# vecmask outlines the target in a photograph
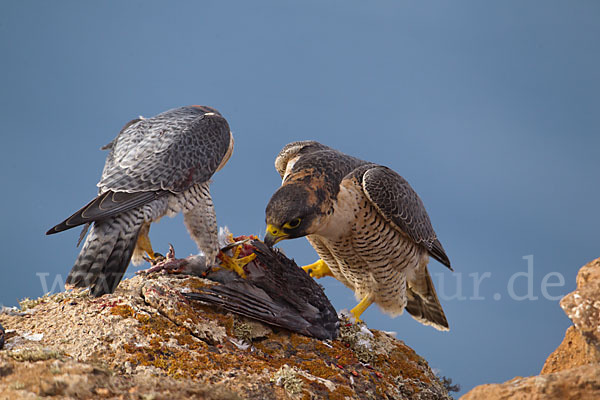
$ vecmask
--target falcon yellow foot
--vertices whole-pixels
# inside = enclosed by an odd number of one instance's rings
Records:
[[[318,279],[327,276],[333,276],[333,274],[327,265],[323,260],[319,259],[319,260],[312,264],[308,265],[302,267],[303,270],[310,274],[311,277]]]
[[[220,265],[224,268],[234,271],[242,278],[246,278],[246,274],[243,267],[256,258],[256,254],[252,253],[246,256],[239,258],[240,254],[244,248],[244,240],[241,244],[237,244],[233,253],[233,257],[226,254],[225,250],[222,249],[217,256],[221,261]],[[241,242],[236,242],[231,244],[234,245]],[[230,246],[226,246],[224,249],[228,248]]]
[[[363,298],[350,312],[355,318],[357,323],[358,322],[363,322],[360,318],[361,314],[373,303],[373,298],[372,294],[369,294]]]

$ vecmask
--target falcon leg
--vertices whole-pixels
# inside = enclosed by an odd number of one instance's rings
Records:
[[[156,258],[160,256],[160,254],[154,252],[149,238],[147,232],[140,232],[137,242],[137,247],[144,251],[151,260],[155,260]]]
[[[352,313],[358,323],[363,321],[360,319],[360,315],[373,303],[373,295],[370,293],[363,298],[350,312]]]
[[[325,262],[321,259],[312,264],[308,265],[302,267],[303,270],[310,274],[311,277],[318,279],[327,276],[333,276],[333,274]]]
[[[212,265],[219,251],[218,234],[218,229],[214,207],[209,191],[209,183],[207,182],[196,189],[201,191],[196,198],[197,204],[191,209],[184,212],[184,222],[192,238],[198,247],[205,255],[208,264]]]

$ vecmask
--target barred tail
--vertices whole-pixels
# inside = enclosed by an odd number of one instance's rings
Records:
[[[66,281],[67,284],[77,287],[90,287],[91,294],[97,297],[107,293],[111,293],[115,290],[130,262],[143,221],[143,213],[139,210],[133,210],[102,221],[96,221],[90,231],[79,255]]]
[[[418,321],[423,324],[431,326],[439,330],[445,331],[449,331],[449,326],[443,310],[438,298],[430,275],[426,264],[420,267],[415,273],[415,277],[407,282],[407,300],[406,311]]]

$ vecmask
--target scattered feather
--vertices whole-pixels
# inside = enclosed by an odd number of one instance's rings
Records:
[[[22,335],[22,337],[25,339],[31,341],[40,341],[43,339],[44,335],[43,333],[39,333],[35,334],[28,332],[27,332]]]

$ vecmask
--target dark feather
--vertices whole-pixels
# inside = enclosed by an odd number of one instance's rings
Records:
[[[90,287],[90,293],[97,297],[107,293],[111,293],[115,290],[130,262],[138,237],[140,228],[143,221],[142,211],[133,211],[128,213],[124,213],[105,221],[95,222],[76,261],[67,278],[66,284],[78,287]]]
[[[221,284],[206,288],[198,293],[185,293],[188,298],[217,305],[226,310],[279,327],[322,339],[333,339],[338,335],[339,321],[335,310],[323,292],[322,288],[304,271],[277,250],[268,248],[265,244],[259,241],[252,241],[257,258],[245,267],[248,278],[244,279],[234,274],[229,275],[230,279],[225,280],[220,276]],[[205,277],[211,280],[211,273]]]
[[[452,270],[450,261],[436,235],[422,201],[406,180],[394,171],[386,167],[372,164],[361,166],[350,174],[362,180],[364,192],[385,219],[392,222],[413,240],[426,248],[431,256]]]
[[[97,221],[101,221],[108,218],[133,209],[137,207],[148,203],[170,192],[167,191],[138,192],[133,193],[108,191],[100,195],[69,217],[46,232],[47,236],[53,234],[81,225]]]
[[[451,268],[451,263],[442,246],[438,239],[436,239],[429,250],[429,254],[435,259],[447,267],[452,271],[454,271],[452,267]]]
[[[449,325],[436,293],[431,277],[426,266],[417,271],[412,279],[407,282],[407,300],[406,311],[418,321],[426,325],[432,326],[439,330],[449,330]]]

